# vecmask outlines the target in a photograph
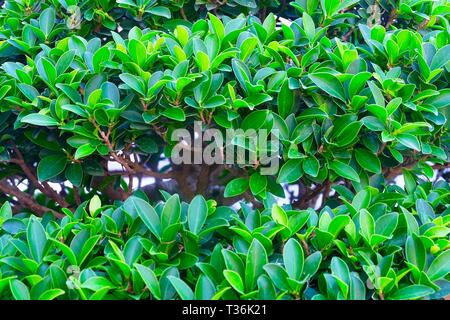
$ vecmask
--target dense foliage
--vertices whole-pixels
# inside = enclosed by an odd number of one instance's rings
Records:
[[[2,231],[0,235],[0,250],[1,262],[0,297],[20,299],[50,299],[54,298],[87,299],[171,299],[175,298],[188,299],[364,299],[368,298],[385,299],[441,298],[450,292],[449,280],[444,279],[450,270],[450,254],[448,237],[450,210],[439,212],[450,190],[450,185],[440,182],[433,187],[427,182],[418,188],[430,194],[431,201],[395,188],[381,193],[375,188],[365,188],[354,196],[351,192],[343,192],[342,197],[345,203],[333,209],[325,208],[320,211],[283,209],[272,199],[268,200],[264,210],[255,210],[244,204],[236,211],[228,207],[217,206],[214,200],[207,201],[199,194],[188,204],[180,201],[178,196],[165,194],[167,200],[152,207],[142,192],[121,203],[103,206],[97,196],[79,206],[74,213],[64,209],[66,216],[58,223],[50,213],[39,219],[32,215],[19,214],[13,217],[9,203],[5,203],[0,212]]]
[[[449,183],[450,51],[450,5],[445,1],[375,1],[332,0],[262,1],[142,0],[46,1],[5,1],[0,13],[0,187],[0,298],[162,298],[383,299],[441,298],[449,293],[449,239],[450,187]],[[173,164],[169,156],[176,143],[169,138],[180,127],[192,131],[197,120],[204,129],[265,129],[279,132],[280,169],[264,176],[264,165],[200,164]],[[232,143],[259,158],[271,145],[251,145],[246,135]]]

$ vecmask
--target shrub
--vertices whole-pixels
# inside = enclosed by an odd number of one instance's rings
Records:
[[[7,298],[147,298],[149,289],[151,298],[237,298],[376,299],[441,298],[448,292],[450,187],[448,182],[450,79],[448,16],[450,6],[444,1],[399,2],[319,1],[297,1],[279,6],[277,1],[230,1],[213,5],[198,1],[160,1],[7,1],[1,10],[0,77],[0,193],[2,225],[0,248],[0,296]],[[256,143],[246,134],[234,136],[230,144],[257,160],[246,164],[178,164],[170,157],[179,144],[171,136],[181,128],[192,134],[199,122],[201,135],[211,128],[223,133],[228,129],[263,129],[276,134],[280,143]],[[280,168],[267,173],[263,154],[268,150],[279,154]],[[280,24],[280,16],[292,22]]]
[[[178,195],[164,195],[167,199],[152,207],[142,192],[130,197],[125,202],[102,206],[98,196],[84,203],[73,212],[64,209],[66,216],[58,222],[50,213],[40,219],[28,214],[12,215],[9,203],[4,204],[0,213],[2,224],[0,239],[1,273],[0,288],[1,298],[32,299],[64,298],[69,299],[194,299],[299,299],[365,299],[371,297],[383,299],[442,298],[449,283],[445,278],[449,270],[448,214],[436,215],[435,209],[441,206],[450,189],[447,183],[439,183],[428,192],[436,197],[432,203],[420,198],[408,209],[402,206],[409,196],[400,190],[382,193],[371,187],[359,191],[353,198],[342,197],[346,203],[333,209],[326,207],[319,212],[312,210],[285,210],[273,201],[262,211],[254,210],[243,203],[238,211],[225,206],[217,206],[214,200],[206,200],[198,194],[189,204],[180,201]],[[419,212],[419,220],[413,215]],[[429,189],[430,184],[421,186]]]

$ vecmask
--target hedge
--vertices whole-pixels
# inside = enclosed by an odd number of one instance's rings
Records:
[[[448,294],[450,181],[449,172],[450,61],[449,4],[445,1],[294,1],[227,1],[125,1],[6,1],[0,12],[0,195],[2,224],[0,231],[0,298],[129,299],[151,298],[298,299],[393,299],[441,298]],[[256,164],[176,164],[169,158],[177,143],[170,138],[178,128],[193,132],[197,122],[205,130],[250,129],[278,132],[279,145],[252,145],[246,135],[231,143],[257,158]],[[261,158],[267,149],[279,153],[280,168],[267,175]]]
[[[178,195],[164,194],[166,200],[151,206],[145,194],[139,192],[122,203],[103,205],[97,196],[79,206],[75,212],[63,210],[65,217],[58,221],[49,213],[40,218],[27,214],[12,215],[11,207],[7,201],[1,209],[0,258],[1,264],[0,295],[1,299],[149,299],[359,299],[386,299],[441,298],[448,293],[448,282],[445,278],[449,271],[448,208],[443,212],[438,211],[450,189],[447,183],[438,183],[435,187],[426,182],[420,188],[435,199],[431,202],[419,198],[415,202],[402,190],[395,188],[381,192],[371,186],[355,194],[343,195],[344,204],[334,208],[298,210],[279,207],[274,199],[268,200],[263,211],[254,210],[243,203],[238,211],[197,195],[189,204],[180,200]]]

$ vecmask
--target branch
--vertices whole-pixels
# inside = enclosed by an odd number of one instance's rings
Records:
[[[10,162],[17,164],[22,170],[25,175],[33,185],[37,188],[44,194],[55,201],[62,207],[66,207],[66,208],[70,206],[68,202],[62,197],[52,188],[50,186],[47,182],[40,182],[31,168],[29,168],[25,161],[23,156],[19,149],[15,145],[13,148],[16,158],[10,159]]]
[[[184,20],[188,20],[187,16],[186,15],[183,7],[181,7],[180,10],[180,14]]]
[[[393,10],[390,12],[389,18],[385,26],[386,29],[388,29],[394,22],[397,17],[397,13],[395,9],[391,9]]]
[[[209,183],[210,167],[209,165],[203,165],[198,176],[196,189],[197,194],[202,194],[204,195],[208,186]]]
[[[426,160],[429,156],[430,155],[427,155],[423,157],[418,159],[410,159],[410,160],[396,166],[392,168],[388,168],[384,170],[383,174],[386,180],[387,179],[392,179],[402,174],[402,169],[411,169],[415,167],[420,161],[422,161]],[[443,164],[433,164],[432,167],[435,170],[442,170],[450,168],[450,162],[446,162]]]
[[[147,176],[162,179],[174,178],[171,173],[164,173],[154,172],[127,158],[119,156],[114,149],[112,144],[109,139],[111,132],[111,127],[109,127],[107,133],[103,132],[98,124],[94,121],[92,121],[93,125],[95,126],[109,150],[111,157],[117,162],[124,167],[126,171],[126,175],[131,176],[137,173],[143,174]]]
[[[350,37],[353,33],[354,32],[354,28],[352,27],[349,31],[342,36],[342,40],[343,42],[347,42]]]
[[[182,194],[185,196],[188,201],[192,200],[194,198],[195,194],[189,184],[187,179],[190,174],[191,170],[190,171],[190,166],[186,165],[183,165],[180,171],[178,171],[174,178],[177,182]]]
[[[2,180],[0,183],[0,191],[8,195],[16,197],[19,201],[20,204],[28,208],[40,216],[44,215],[45,213],[50,212],[57,218],[61,218],[65,216],[59,213],[54,210],[39,204],[29,195],[16,187],[9,184],[7,182]]]

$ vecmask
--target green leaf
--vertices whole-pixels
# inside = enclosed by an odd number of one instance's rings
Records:
[[[414,234],[407,238],[405,246],[405,252],[407,260],[411,263],[417,266],[419,270],[423,271],[425,267],[426,261],[426,250],[424,245],[420,238]]]
[[[37,68],[39,72],[39,75],[46,81],[51,84],[54,84],[55,80],[56,80],[57,72],[55,67],[51,61],[45,58],[41,58],[37,63]]]
[[[277,223],[287,227],[288,225],[288,218],[286,213],[279,205],[275,204],[274,206],[273,204],[271,215],[272,215],[272,219]]]
[[[151,232],[159,239],[161,239],[162,233],[162,226],[158,215],[151,205],[142,199],[134,196],[131,197],[126,200],[134,209],[138,215]]]
[[[351,274],[350,291],[350,297],[348,297],[352,300],[365,300],[366,298],[366,289],[365,285],[361,280],[357,274],[353,273]]]
[[[331,262],[330,267],[333,275],[337,277],[341,280],[346,284],[349,285],[350,283],[350,272],[348,267],[344,260],[336,256],[331,259]]]
[[[65,294],[65,291],[61,289],[56,288],[54,289],[49,289],[45,291],[39,296],[38,300],[53,300],[60,296]]]
[[[245,178],[236,178],[227,183],[224,192],[224,197],[228,198],[240,195],[246,191],[248,187],[248,180]]]
[[[77,148],[76,153],[75,151],[74,159],[77,160],[88,156],[95,152],[96,148],[91,145],[90,143],[87,143]]]
[[[347,224],[350,223],[350,217],[346,215],[339,215],[334,217],[331,221],[328,226],[328,230],[327,231],[335,237],[337,237],[342,229],[344,229]]]
[[[163,208],[163,210],[161,216],[161,226],[165,229],[175,224],[179,223],[180,219],[181,209],[179,196],[176,194],[174,194],[167,200]]]
[[[160,113],[164,116],[170,119],[177,121],[184,121],[186,120],[186,116],[182,108],[168,108],[166,109],[165,109]]]
[[[430,266],[427,271],[427,274],[432,281],[438,280],[444,277],[449,273],[450,273],[450,250],[447,250],[443,252],[433,260]]]
[[[90,213],[92,217],[96,211],[100,208],[101,208],[101,204],[102,205],[100,197],[98,195],[94,195],[89,202],[89,213]]]
[[[355,74],[350,81],[349,86],[349,92],[348,96],[351,97],[355,96],[355,95],[359,94],[359,93],[367,82],[372,76],[373,75],[369,72],[362,72]]]
[[[173,286],[182,300],[193,300],[195,296],[194,297],[194,293],[192,290],[184,281],[177,277],[171,276],[166,277],[168,278],[170,282]]]
[[[169,19],[173,16],[171,16],[171,12],[168,7],[162,6],[156,6],[148,9],[147,10],[150,14],[154,14],[154,15],[163,17],[167,19]]]
[[[226,104],[226,100],[223,96],[219,95],[217,95],[215,96],[210,98],[203,103],[202,107],[205,108],[216,108]]]
[[[206,276],[202,275],[200,275],[196,284],[195,291],[195,298],[198,300],[211,300],[214,296],[216,292],[215,286],[211,280]]]
[[[71,64],[73,62],[75,55],[75,50],[70,50],[65,52],[59,57],[59,58],[57,62],[55,68],[56,66],[57,74],[59,75],[64,73]]]
[[[65,168],[67,163],[67,159],[65,155],[59,154],[61,155],[53,155],[45,157],[39,162],[37,169],[37,173],[39,181],[45,181],[50,179],[58,175],[63,172]]]
[[[310,156],[303,161],[303,169],[305,173],[313,177],[317,177],[320,168],[320,164],[316,157],[312,156]]]
[[[267,275],[264,274],[259,277],[257,281],[258,293],[258,299],[265,300],[272,300],[276,299],[276,291],[274,285],[271,280]]]
[[[290,159],[282,166],[278,174],[277,181],[279,183],[292,183],[298,181],[298,179],[300,179],[303,174],[302,166],[301,165],[302,163],[300,159]]]
[[[22,123],[26,123],[38,126],[42,126],[46,127],[53,126],[57,126],[59,125],[58,121],[53,118],[49,116],[37,113],[33,113],[35,114],[30,114],[23,117],[21,120]]]
[[[266,189],[268,181],[267,180],[267,176],[263,175],[262,175],[258,172],[254,172],[250,177],[249,184],[252,194],[257,195],[264,191]]]
[[[360,180],[359,176],[355,170],[353,168],[346,164],[336,160],[334,160],[329,164],[329,168],[335,172],[337,174],[342,177],[356,182],[360,182]]]
[[[244,294],[245,290],[244,289],[244,284],[242,279],[240,275],[236,272],[232,270],[224,270],[223,273],[224,276],[227,281],[238,293],[243,294]]]
[[[244,119],[241,124],[241,129],[246,130],[252,129],[257,130],[264,127],[267,123],[270,116],[270,111],[266,110],[255,110],[247,115]]]
[[[355,150],[355,156],[356,160],[360,166],[364,169],[368,171],[376,174],[380,174],[381,172],[381,163],[378,157],[367,149],[357,148]]]
[[[248,250],[246,262],[245,273],[245,286],[248,292],[252,291],[256,284],[257,279],[261,275],[263,271],[263,267],[267,262],[267,255],[266,251],[264,247],[257,239],[253,239],[253,240]]]
[[[53,7],[49,7],[43,11],[42,12],[39,18],[39,27],[46,37],[46,39],[51,32],[54,26],[56,16],[55,11]]]
[[[63,254],[64,254],[71,265],[76,266],[78,265],[76,256],[75,255],[72,250],[68,246],[63,243],[62,243],[55,239],[50,239],[55,246],[60,250],[61,250]]]
[[[88,278],[80,287],[85,288],[93,291],[97,291],[101,290],[105,288],[114,288],[114,286],[107,278],[99,276],[95,276]]]
[[[392,115],[398,108],[401,104],[402,102],[402,98],[400,97],[398,97],[393,99],[387,104],[386,109],[386,110],[389,115]]]
[[[135,267],[145,284],[155,298],[159,300],[161,299],[161,289],[160,284],[153,270],[143,265],[139,264],[134,264]]]
[[[430,66],[431,70],[434,70],[442,67],[446,65],[450,60],[450,44],[448,44],[443,47],[439,49],[433,57]]]
[[[25,84],[26,83],[19,83],[17,86],[19,89],[25,96],[27,98],[32,102],[36,100],[39,95],[39,93],[33,86]]]
[[[224,37],[225,33],[224,27],[222,22],[221,22],[219,18],[212,14],[208,12],[208,16],[210,20],[212,26],[215,33],[218,37],[220,39],[222,39]]]
[[[358,136],[360,130],[363,124],[361,121],[354,121],[346,126],[341,130],[339,131],[334,139],[337,146],[342,147],[347,146],[355,142]]]
[[[303,273],[306,278],[311,277],[316,274],[319,268],[322,261],[322,255],[320,251],[316,251],[310,255],[305,259]]]
[[[420,221],[424,224],[431,222],[435,219],[436,216],[434,212],[433,208],[426,200],[422,199],[417,199],[416,202],[416,212],[418,213]]]
[[[420,143],[417,137],[411,134],[403,133],[404,134],[399,134],[396,136],[396,140],[405,146],[409,148],[420,152],[421,150]]]
[[[372,94],[375,104],[381,106],[381,107],[385,107],[385,99],[382,92],[378,86],[372,81],[368,81],[368,84]]]
[[[199,234],[202,228],[206,221],[208,214],[208,208],[207,204],[205,200],[202,195],[198,195],[193,198],[190,204],[188,210],[188,222],[189,230],[195,234]]]
[[[6,200],[2,206],[1,205],[0,212],[0,225],[5,220],[12,218],[13,215],[12,208],[9,202],[7,201]]]
[[[30,300],[30,293],[28,288],[22,281],[15,279],[11,280],[10,281],[10,289],[14,299],[17,300]]]
[[[302,18],[303,28],[307,36],[310,41],[315,37],[315,27],[313,19],[305,12],[303,12]]]
[[[241,61],[245,61],[248,56],[253,52],[255,52],[255,48],[258,44],[258,39],[255,37],[249,37],[242,42],[240,48],[240,59]]]
[[[134,75],[128,73],[124,73],[119,75],[119,77],[126,85],[140,94],[140,95],[145,96],[145,84],[144,84],[142,79]]]
[[[147,57],[147,52],[146,48],[142,42],[138,40],[134,39],[131,39],[128,44],[128,47],[130,58],[140,66],[142,67],[146,61]]]
[[[101,237],[100,235],[96,235],[89,237],[85,242],[82,248],[81,252],[78,253],[78,265],[81,266],[88,256],[90,254]]]
[[[326,0],[322,0],[320,1],[322,9],[324,12],[326,17],[330,17],[334,16],[337,11],[338,11],[339,7],[343,5],[343,2],[341,5],[340,1]]]
[[[404,287],[396,291],[390,296],[389,295],[389,299],[394,300],[403,300],[418,299],[429,295],[435,292],[434,291],[433,289],[427,286],[423,285],[409,285],[411,286]]]
[[[300,280],[303,272],[304,262],[304,255],[302,247],[299,242],[292,238],[291,237],[285,245],[283,249],[283,261],[287,272],[290,278],[296,280]]]
[[[398,222],[398,213],[393,212],[388,214],[383,215],[376,220],[376,224],[375,233],[386,237],[391,237],[397,226]]]
[[[371,214],[366,210],[361,208],[359,217],[360,229],[360,234],[368,241],[370,241],[370,239],[375,232],[375,222]]]
[[[196,54],[196,58],[197,64],[202,72],[207,70],[210,68],[211,64],[211,63],[208,56],[205,52],[201,51],[198,51]]]
[[[44,252],[46,247],[47,238],[44,227],[42,225],[35,217],[31,217],[28,224],[27,229],[27,240],[30,252],[32,257],[36,262],[41,263],[44,256]]]
[[[333,75],[328,73],[322,72],[316,73],[308,74],[308,77],[321,89],[330,95],[341,100],[341,101],[345,101],[345,97],[344,90],[342,83]]]
[[[272,263],[271,263],[264,265],[264,269],[277,288],[281,290],[290,290],[290,286],[288,280],[288,275],[283,267],[282,267],[278,264]]]
[[[292,113],[294,105],[295,100],[294,99],[294,95],[295,97],[294,91],[289,88],[289,81],[290,80],[286,79],[281,87],[278,97],[277,104],[278,102],[278,111],[279,115],[283,118],[286,118],[288,115]]]
[[[79,187],[81,186],[83,178],[83,170],[81,164],[78,163],[68,164],[66,171],[65,172],[65,176],[74,186]]]

